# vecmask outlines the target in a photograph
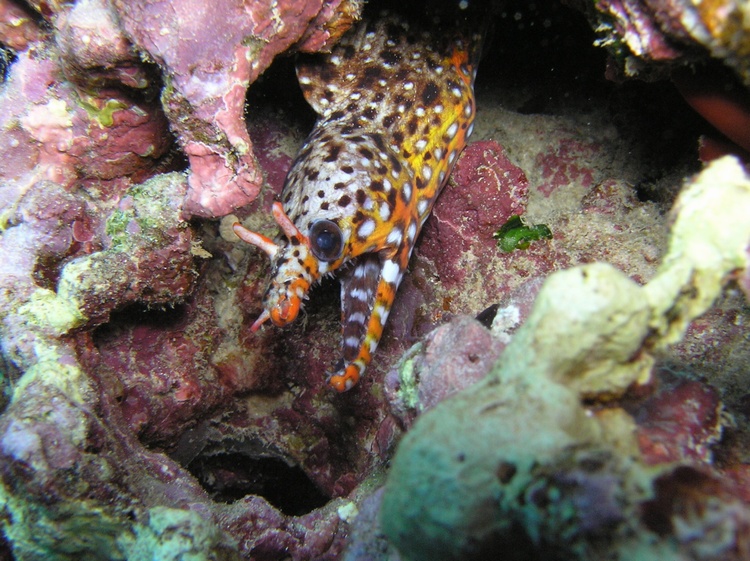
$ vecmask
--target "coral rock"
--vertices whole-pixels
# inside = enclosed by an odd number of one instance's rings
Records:
[[[187,215],[221,216],[249,203],[256,197],[262,184],[262,177],[244,121],[245,96],[248,87],[268,66],[276,55],[287,50],[307,32],[311,25],[321,25],[317,18],[323,8],[332,16],[340,0],[331,3],[295,1],[279,3],[230,0],[212,4],[188,0],[179,2],[114,2],[118,17],[125,32],[135,45],[160,65],[168,85],[162,95],[165,111],[190,163],[189,189],[184,209]]]
[[[750,233],[745,211],[750,207],[750,180],[735,158],[718,159],[686,187],[675,206],[670,248],[656,277],[642,288],[608,265],[591,264],[555,273],[547,279],[525,324],[517,331],[495,367],[483,380],[435,406],[420,417],[403,439],[393,461],[383,499],[381,517],[384,532],[407,560],[446,560],[489,557],[513,546],[529,558],[551,550],[569,559],[617,558],[636,547],[662,559],[681,559],[685,552],[705,548],[707,558],[742,557],[748,512],[732,495],[728,483],[709,484],[707,493],[696,502],[714,507],[681,508],[682,496],[670,499],[676,508],[667,507],[669,523],[656,526],[639,515],[653,493],[661,493],[660,473],[634,454],[635,444],[629,437],[613,438],[612,416],[588,414],[581,397],[609,396],[649,377],[653,360],[649,350],[677,341],[690,320],[707,310],[733,271],[746,268],[745,253]],[[722,527],[721,539],[709,528]],[[685,531],[688,525],[702,529],[696,532]],[[652,531],[663,539],[654,541]]]
[[[0,3],[0,43],[9,47],[17,51],[23,51],[32,43],[42,40],[46,37],[46,33],[41,29],[37,23],[33,13],[27,8],[18,4],[12,0],[2,0]]]
[[[428,410],[447,397],[476,382],[486,374],[499,356],[503,345],[493,338],[490,332],[477,321],[465,316],[460,316],[451,322],[438,328],[428,335],[422,343],[410,351],[397,366],[397,370],[388,373],[384,386],[392,409],[406,427],[410,426],[418,415]]]
[[[717,443],[722,433],[722,404],[718,394],[714,388],[698,381],[678,378],[665,372],[657,372],[658,380],[658,387],[655,394],[642,401],[631,411],[638,425],[638,442],[646,463],[653,464],[682,461],[710,464],[712,460],[711,446]]]
[[[511,215],[524,213],[528,189],[528,182],[522,170],[510,161],[501,146],[492,141],[482,141],[469,144],[463,152],[456,165],[451,182],[444,190],[436,204],[432,216],[425,224],[422,240],[418,248],[419,255],[434,262],[440,276],[448,283],[462,284],[467,274],[465,260],[488,249],[493,250],[495,245],[492,235]]]

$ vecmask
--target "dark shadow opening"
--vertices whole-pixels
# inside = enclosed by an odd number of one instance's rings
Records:
[[[219,502],[231,503],[251,494],[261,496],[286,515],[297,516],[306,514],[325,505],[330,498],[321,492],[300,467],[291,466],[281,459],[268,457],[253,458],[239,452],[220,452],[209,455],[199,455],[187,467],[213,499]]]

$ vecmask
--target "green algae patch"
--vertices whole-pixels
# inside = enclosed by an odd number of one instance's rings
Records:
[[[92,413],[97,403],[97,393],[88,377],[65,348],[48,346],[35,353],[41,359],[26,371],[15,389],[16,397],[9,407],[18,409],[6,421],[3,433],[3,451],[28,468],[46,475],[41,481],[21,479],[0,486],[0,525],[18,561],[76,561],[83,559],[95,561],[200,560],[213,561],[238,559],[235,543],[210,519],[191,511],[163,506],[146,507],[130,494],[131,490],[115,482],[123,467],[88,447],[109,431]],[[104,437],[105,446],[121,446],[107,440],[117,433]],[[52,498],[47,494],[47,486],[56,490]]]
[[[513,215],[502,225],[498,231],[493,234],[493,238],[497,240],[498,246],[501,250],[507,253],[517,250],[523,250],[528,248],[533,241],[537,241],[541,239],[551,239],[553,236],[548,226],[544,224],[532,225],[526,225],[520,215]]]
[[[129,235],[127,231],[127,227],[130,221],[134,219],[134,213],[124,211],[117,209],[110,216],[107,220],[105,226],[105,234],[111,238],[111,245],[114,249],[125,245]]]
[[[108,99],[100,108],[93,98],[81,96],[78,99],[78,105],[86,111],[90,119],[98,124],[102,128],[108,128],[113,126],[114,122],[114,114],[118,111],[130,108],[120,100],[112,99]]]
[[[46,493],[45,483],[35,484],[26,480],[19,480],[14,484],[0,486],[0,510],[4,533],[18,560],[71,561],[80,559],[105,560],[126,559],[125,553],[116,549],[116,539],[132,525],[128,513],[121,513],[89,497],[95,484],[91,478],[80,477],[82,459],[92,464],[99,477],[109,477],[112,466],[81,452],[89,438],[92,427],[90,408],[96,401],[96,393],[88,377],[65,347],[39,343],[34,350],[38,361],[28,368],[14,389],[14,396],[10,408],[18,408],[3,431],[3,450],[17,462],[24,461],[26,468],[49,474],[47,484],[56,486],[58,494],[53,499],[37,500]]]
[[[396,367],[399,377],[399,386],[398,393],[403,404],[409,408],[416,408],[419,402],[418,383],[414,369],[414,358],[421,352],[423,345],[418,343],[408,350]]]
[[[83,404],[94,399],[94,392],[89,377],[71,357],[64,354],[52,345],[38,344],[35,348],[37,362],[28,369],[13,388],[14,401],[19,399],[30,385],[42,383],[54,387],[55,391],[65,396],[65,399],[73,403]],[[75,442],[84,442],[86,436],[85,432],[70,430]]]
[[[128,251],[135,246],[149,248],[165,242],[165,231],[175,227],[187,227],[187,223],[181,220],[179,214],[180,210],[171,199],[176,185],[184,183],[185,177],[178,173],[158,175],[141,184],[135,185],[128,190],[120,203],[121,207],[112,212],[106,222],[105,232],[110,239],[110,247],[114,250]]]
[[[14,554],[19,561],[77,561],[83,559],[94,561],[117,561],[127,559],[126,553],[117,547],[117,541],[128,526],[124,512],[122,517],[113,516],[94,501],[81,500],[49,509],[39,503],[34,503],[9,493],[4,488],[0,488],[0,511],[4,510],[13,521],[10,525],[6,524],[4,530],[7,540],[14,545]]]

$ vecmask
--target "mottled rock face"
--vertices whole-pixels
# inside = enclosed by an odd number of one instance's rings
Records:
[[[173,133],[190,164],[189,187],[183,206],[186,216],[219,217],[253,201],[264,181],[243,119],[247,89],[279,54],[293,47],[309,52],[330,46],[359,15],[359,3],[338,0],[313,2],[257,2],[227,1],[214,3],[210,9],[197,2],[116,2],[110,5],[96,0],[83,0],[73,3],[37,6],[41,14],[33,14],[13,5],[2,8],[1,42],[21,51],[42,46],[56,51],[34,59],[65,76],[35,77],[32,82],[55,84],[54,102],[68,102],[54,111],[49,107],[43,131],[37,125],[31,133],[42,147],[54,142],[48,135],[61,127],[59,134],[71,136],[55,140],[56,150],[43,150],[38,159],[55,157],[58,175],[68,167],[80,167],[77,158],[85,159],[83,165],[93,167],[96,178],[121,178],[145,167],[140,159],[156,160],[171,146]],[[53,115],[66,116],[73,122],[51,122]],[[23,110],[26,103],[17,103],[17,110]],[[88,121],[95,121],[99,127],[87,126]],[[44,27],[36,23],[46,19]],[[159,93],[162,84],[169,84]]]
[[[291,0],[286,2],[256,2],[228,1],[216,3],[209,8],[199,2],[115,2],[113,6],[123,33],[137,49],[157,63],[170,86],[162,92],[162,104],[190,165],[189,190],[183,207],[187,216],[221,217],[251,202],[259,193],[263,180],[244,121],[246,90],[268,66],[277,54],[289,50],[292,46],[312,52],[324,47],[347,28],[352,19],[358,16],[358,8],[340,0],[310,2]],[[329,27],[330,19],[338,22]]]
[[[495,338],[489,330],[477,321],[466,316],[459,316],[450,323],[436,329],[406,355],[384,379],[384,388],[392,411],[407,429],[418,415],[430,409],[443,400],[483,378],[500,355],[504,345],[500,339]]]
[[[467,255],[490,255],[495,246],[492,234],[513,215],[523,214],[526,208],[528,193],[528,181],[523,171],[509,159],[502,147],[494,141],[480,141],[471,144],[462,154],[451,181],[439,200],[434,212],[435,218],[426,222],[423,240],[419,247],[419,255],[435,263],[438,273],[444,280],[447,289],[462,285],[470,271],[461,258]],[[490,266],[491,259],[476,264],[481,269]]]
[[[652,350],[681,339],[690,320],[705,312],[720,294],[728,272],[745,268],[750,232],[744,210],[750,207],[750,179],[735,157],[715,162],[687,186],[674,207],[669,250],[655,278],[641,287],[612,267],[597,262],[552,274],[545,282],[526,321],[484,379],[427,411],[404,437],[394,458],[383,497],[381,516],[382,529],[403,556],[409,560],[483,558],[515,543],[531,556],[543,554],[553,545],[565,556],[579,560],[606,556],[617,558],[625,552],[645,548],[664,559],[680,559],[701,549],[709,559],[743,558],[744,531],[750,521],[750,512],[736,495],[733,470],[729,479],[713,472],[708,446],[717,441],[721,428],[718,396],[710,388],[683,380],[659,391],[649,400],[634,408],[635,419],[614,408],[587,409],[584,401],[620,397],[630,386],[650,381],[653,362]],[[718,524],[728,531],[720,540],[709,529]],[[433,376],[449,376],[438,365]],[[691,482],[697,485],[696,493],[685,493]],[[687,463],[675,470],[673,461]]]
[[[299,520],[302,528],[316,528],[325,538],[308,540],[303,530],[284,531],[287,515],[303,515],[327,502],[334,489],[345,495],[355,484],[339,472],[330,478],[326,495],[297,466],[300,476],[287,465],[302,463],[283,449],[268,460],[266,442],[254,448],[240,437],[247,415],[227,438],[240,442],[234,450],[213,456],[203,440],[185,432],[203,416],[219,409],[226,416],[230,397],[261,385],[251,372],[263,358],[220,347],[227,328],[238,334],[243,322],[238,316],[233,328],[219,320],[200,274],[201,260],[210,257],[183,216],[216,216],[252,201],[262,184],[244,121],[245,91],[276,55],[293,44],[313,52],[344,32],[358,12],[357,4],[326,3],[215,3],[210,11],[195,3],[111,4],[85,0],[75,3],[35,3],[27,9],[9,5],[0,8],[0,42],[18,51],[2,61],[11,62],[0,98],[0,120],[3,124],[0,211],[3,217],[1,246],[6,259],[1,281],[2,349],[12,384],[4,376],[0,418],[4,520],[22,521],[5,526],[1,554],[50,558],[118,559],[129,555],[176,559],[184,548],[214,558],[272,558],[291,549],[310,559],[340,550],[338,503]],[[292,489],[287,500],[274,490],[266,493],[275,506],[263,499],[248,500],[222,528],[213,515],[215,505],[199,482],[221,499],[219,485],[247,492],[265,493],[263,485]],[[170,448],[183,465],[145,448],[138,439]],[[216,457],[246,460],[235,473],[211,463]],[[182,166],[178,145],[189,155],[190,175],[166,173]],[[270,141],[262,160],[273,171]],[[317,437],[318,455],[324,458],[325,442]],[[80,539],[79,524],[85,524],[89,538]],[[255,537],[249,541],[230,538],[243,533]],[[287,423],[300,426],[302,415],[298,415]],[[290,155],[281,154],[282,169]]]

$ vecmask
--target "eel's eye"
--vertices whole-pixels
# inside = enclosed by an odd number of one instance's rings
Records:
[[[309,238],[312,252],[316,257],[322,261],[330,262],[336,260],[341,256],[343,248],[343,236],[339,227],[333,222],[329,220],[319,220],[311,224]]]

